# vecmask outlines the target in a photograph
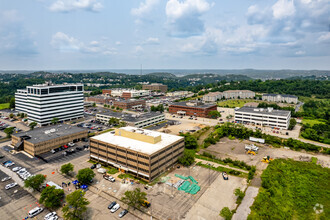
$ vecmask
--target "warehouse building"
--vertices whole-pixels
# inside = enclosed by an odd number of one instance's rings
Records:
[[[113,106],[116,107],[123,109],[143,110],[146,106],[146,101],[144,100],[130,99],[126,99],[128,100],[119,100],[113,101]]]
[[[154,125],[163,121],[165,121],[165,115],[161,113],[153,112],[141,114],[136,115],[136,114],[123,113],[119,112],[114,112],[110,111],[108,112],[100,113],[96,114],[96,120],[101,122],[105,124],[107,124],[111,118],[115,118],[125,122],[128,126],[130,126],[134,127],[141,128],[149,126]]]
[[[204,104],[200,102],[178,102],[169,106],[169,113],[174,114],[185,115],[192,116],[209,118],[210,117],[209,112],[212,111],[217,110],[217,105],[211,104]]]
[[[294,103],[294,104],[298,103],[298,97],[293,95],[277,94],[263,94],[262,96],[262,100],[266,101],[275,102],[279,102]]]
[[[272,108],[266,108],[268,109],[261,108],[245,107],[241,107],[243,108],[239,108],[235,109],[235,122],[238,123],[248,124],[250,123],[256,125],[263,126],[267,126],[285,129],[288,129],[291,117],[291,112],[289,111],[279,110],[275,110]]]
[[[84,138],[88,138],[88,131],[82,128],[65,124],[57,125],[39,128],[34,129],[27,132],[23,132],[12,134],[12,144],[15,150],[23,150],[33,156],[48,152],[51,150],[67,144],[75,140],[80,140]]]
[[[144,90],[159,91],[164,93],[167,92],[168,88],[168,87],[169,86],[158,83],[150,83],[152,84],[143,85],[142,88]]]
[[[84,109],[83,86],[82,84],[67,84],[55,85],[51,83],[45,83],[31,86],[27,86],[26,89],[22,89],[18,90],[15,94],[15,102],[16,110],[19,112],[27,113],[29,121],[34,121],[41,125],[49,125],[52,119],[56,118],[60,121],[70,120],[84,117],[83,116]]]
[[[132,127],[123,127],[115,130],[115,132],[109,132],[90,138],[90,159],[107,164],[108,164],[132,174],[147,181],[152,181],[169,168],[176,164],[179,157],[183,155],[184,147],[184,137],[149,130],[139,129]]]

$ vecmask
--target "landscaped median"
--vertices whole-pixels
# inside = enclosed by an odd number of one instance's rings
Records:
[[[232,175],[233,175],[244,178],[248,178],[248,173],[244,173],[241,171],[239,171],[224,167],[220,165],[217,167],[203,163],[204,162],[200,161],[195,165],[210,169],[220,172],[227,172],[227,174]]]

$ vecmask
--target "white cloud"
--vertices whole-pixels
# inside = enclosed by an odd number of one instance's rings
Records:
[[[146,40],[145,40],[144,44],[149,44],[153,45],[158,44],[160,43],[159,38],[154,37],[150,37]]]
[[[275,19],[282,19],[286,18],[295,14],[295,7],[293,1],[294,0],[278,0],[273,6],[272,5],[273,15]]]
[[[116,45],[120,45],[123,44],[119,41],[116,41],[115,44]]]
[[[21,56],[34,55],[38,53],[38,49],[37,44],[33,37],[33,33],[25,28],[23,23],[24,19],[16,10],[9,10],[0,12],[0,53],[8,55]]]
[[[152,10],[154,6],[156,6],[159,2],[161,0],[145,0],[145,2],[141,2],[138,8],[134,8],[131,10],[131,14],[138,17],[142,17],[144,16]]]
[[[300,51],[296,51],[295,54],[296,55],[305,55],[307,53],[305,51],[299,50]]]
[[[318,38],[317,42],[322,43],[330,43],[330,32],[328,32],[323,34]]]
[[[79,10],[84,10],[96,12],[100,11],[103,7],[103,6],[99,1],[95,0],[58,0],[54,2],[49,8],[51,11],[60,12],[69,12]]]
[[[59,50],[61,52],[78,52],[87,53],[98,54],[109,55],[116,54],[117,50],[114,48],[109,47],[103,43],[101,43],[98,41],[92,41],[86,45],[86,44],[73,37],[71,37],[66,34],[62,32],[58,32],[52,36],[51,44],[54,48]]]
[[[211,5],[205,0],[187,0],[183,1],[173,0],[169,0],[166,5],[166,11],[168,30],[170,35],[180,37],[186,37],[190,36],[199,35],[203,33],[204,29],[204,23],[201,19],[201,16],[211,8]]]

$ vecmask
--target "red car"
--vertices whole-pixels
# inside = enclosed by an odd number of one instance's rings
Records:
[[[64,145],[64,148],[67,149],[69,147],[66,145]]]

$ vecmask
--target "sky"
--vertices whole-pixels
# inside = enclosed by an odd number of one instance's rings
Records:
[[[242,69],[246,68],[265,69],[309,69],[330,70],[330,0],[182,0],[0,0],[0,70],[50,70],[73,69],[139,69],[142,65],[144,69]]]

